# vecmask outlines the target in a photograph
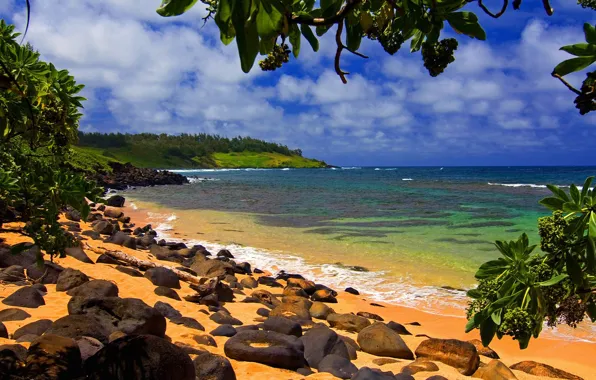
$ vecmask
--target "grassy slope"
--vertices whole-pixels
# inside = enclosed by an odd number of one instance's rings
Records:
[[[210,158],[188,160],[180,157],[164,157],[155,153],[150,150],[133,147],[133,149],[122,148],[108,149],[103,149],[88,147],[74,147],[75,154],[70,163],[75,167],[86,171],[110,168],[106,165],[110,161],[129,162],[138,167],[163,168],[197,168],[201,167],[212,168],[278,168],[282,167],[301,168],[313,168],[326,167],[323,162],[296,156],[287,156],[277,153],[260,153],[252,152],[230,153],[216,153]]]

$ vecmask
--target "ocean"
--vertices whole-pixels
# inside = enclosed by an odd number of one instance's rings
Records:
[[[152,214],[157,228],[167,235],[172,225],[194,243],[201,243],[213,250],[228,247],[238,258],[273,272],[283,270],[314,276],[320,282],[339,287],[353,286],[371,299],[397,303],[461,316],[466,300],[464,291],[475,285],[473,274],[481,263],[499,256],[492,242],[517,238],[523,232],[528,234],[532,243],[538,243],[537,218],[551,214],[537,202],[550,193],[545,184],[568,186],[572,183],[581,186],[586,177],[596,173],[595,167],[344,167],[332,169],[262,169],[176,170],[192,179],[189,185],[139,188],[124,193],[140,204],[160,205],[162,211]]]

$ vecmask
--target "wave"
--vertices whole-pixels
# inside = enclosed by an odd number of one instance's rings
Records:
[[[190,183],[197,183],[209,181],[218,181],[221,179],[217,178],[213,178],[195,177],[187,177]]]
[[[361,167],[341,167],[342,170],[355,170],[362,169]]]
[[[546,185],[532,184],[518,183],[514,184],[494,183],[489,182],[488,185],[492,186],[496,186],[515,187],[513,188],[522,187],[541,188],[546,188]]]
[[[288,171],[292,169],[289,168],[285,168],[281,169],[281,171]]]
[[[413,181],[413,179],[411,178],[402,178],[402,181]]]

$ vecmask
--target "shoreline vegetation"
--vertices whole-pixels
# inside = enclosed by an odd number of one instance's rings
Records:
[[[88,219],[83,221],[77,212],[69,211],[60,218],[63,228],[76,236],[81,245],[68,249],[66,257],[44,262],[44,269],[36,268],[36,249],[32,247],[18,255],[11,255],[9,247],[31,240],[18,233],[19,223],[7,223],[0,235],[0,249],[2,309],[0,315],[5,332],[0,339],[3,349],[0,354],[14,359],[11,370],[30,379],[51,367],[57,373],[80,373],[82,378],[106,378],[114,368],[123,371],[141,365],[154,376],[149,378],[204,379],[255,379],[265,377],[289,379],[464,379],[470,376],[485,379],[589,379],[593,374],[592,358],[596,353],[596,345],[585,342],[539,338],[525,351],[520,351],[516,342],[508,338],[493,342],[490,349],[481,346],[478,332],[464,333],[465,319],[431,314],[419,310],[368,300],[355,289],[330,289],[315,278],[304,278],[298,273],[266,273],[247,262],[238,263],[231,251],[208,252],[205,247],[185,245],[190,237],[171,231],[177,238],[164,240],[147,223],[150,210],[123,207],[125,199],[117,195],[100,204],[92,204]],[[164,266],[184,271],[185,276],[177,276],[174,271],[151,266]],[[143,356],[142,350],[163,355]]]

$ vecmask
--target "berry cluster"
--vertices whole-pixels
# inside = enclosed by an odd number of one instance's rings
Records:
[[[424,61],[424,65],[431,76],[435,77],[442,73],[448,65],[455,60],[453,53],[458,48],[458,41],[452,38],[448,38],[433,44],[426,42],[422,45],[422,56]]]
[[[584,81],[581,88],[581,95],[577,96],[574,102],[581,115],[584,115],[592,111],[596,111],[596,71],[587,73],[587,77]]]
[[[596,0],[578,0],[578,4],[582,6],[584,8],[590,8],[594,10],[596,10]]]
[[[378,36],[378,40],[381,45],[385,51],[391,55],[394,55],[401,47],[401,46],[405,41],[403,34],[400,32],[394,32],[389,28],[387,32],[382,33]]]
[[[502,334],[511,336],[517,340],[528,340],[536,326],[536,321],[528,312],[520,307],[508,310],[503,317],[499,330]]]
[[[290,50],[287,44],[280,45],[276,44],[273,49],[263,61],[262,59],[259,63],[260,68],[264,71],[273,71],[277,69],[282,67],[283,64],[288,62],[289,58]]]

